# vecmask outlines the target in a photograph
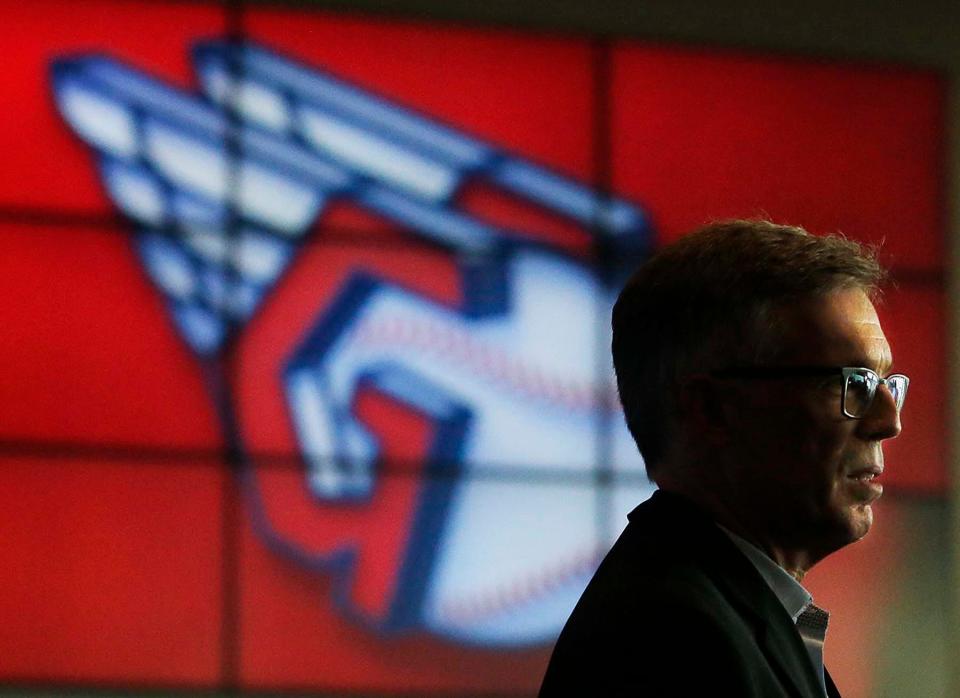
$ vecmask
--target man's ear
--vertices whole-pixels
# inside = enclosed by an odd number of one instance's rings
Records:
[[[694,374],[686,378],[678,388],[678,408],[680,420],[706,444],[716,446],[727,445],[736,417],[735,408],[728,385],[706,374]]]

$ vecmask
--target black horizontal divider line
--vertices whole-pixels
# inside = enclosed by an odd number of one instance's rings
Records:
[[[242,695],[248,698],[451,698],[450,692],[438,690],[397,691],[387,692],[374,690],[290,687],[281,687],[273,689],[252,688],[233,693],[203,684],[131,681],[127,682],[94,680],[69,682],[31,677],[16,677],[9,681],[0,682],[0,698],[21,698],[25,695],[35,694],[50,698],[49,693],[55,691],[57,695],[85,698],[92,695],[101,698],[165,698],[172,695],[181,698],[223,698],[229,695]],[[509,691],[463,691],[456,693],[457,698],[529,698],[529,692]]]
[[[474,481],[511,482],[521,486],[544,484],[578,486],[619,486],[646,482],[646,474],[611,471],[599,485],[590,463],[584,463],[582,470],[573,471],[559,467],[537,467],[517,464],[473,463],[465,472],[461,461],[439,462],[428,474],[422,471],[422,461],[392,458],[379,460],[372,466],[374,477],[409,477],[426,479],[463,478]],[[231,459],[227,449],[207,448],[186,448],[99,444],[84,442],[17,440],[0,440],[0,457],[66,461],[91,459],[137,467],[136,461],[158,463],[177,468],[221,468]],[[244,466],[260,471],[289,471],[302,473],[307,467],[299,454],[272,451],[254,451],[241,454]],[[927,487],[901,485],[884,483],[888,494],[934,498],[947,497],[946,493]],[[330,462],[335,463],[336,459],[330,456]]]
[[[0,236],[4,224],[60,228],[64,234],[69,234],[71,228],[90,229],[110,229],[94,231],[115,234],[136,235],[138,224],[119,213],[71,211],[66,209],[14,207],[0,205]],[[402,227],[380,230],[376,230],[324,224],[321,217],[298,243],[306,247],[323,245],[362,246],[379,247],[385,249],[399,249],[414,252],[439,249],[449,253],[447,249],[430,240],[410,236],[410,230]],[[471,256],[484,253],[472,251]],[[450,253],[455,259],[457,253]]]
[[[300,454],[275,451],[258,451],[237,453],[235,449],[225,448],[156,447],[125,444],[101,444],[86,442],[0,439],[0,457],[59,460],[97,460],[137,467],[136,461],[173,467],[222,467],[225,462],[241,460],[240,467],[264,470],[303,472],[307,467]],[[473,463],[465,474],[462,461],[432,461],[430,474],[423,472],[423,460],[387,458],[378,460],[372,465],[374,476],[433,479],[458,477],[478,481],[503,481],[521,484],[550,483],[591,484],[595,476],[587,462],[579,472],[546,464],[542,467],[507,463]],[[611,473],[611,484],[645,481],[645,476],[639,473]],[[345,460],[330,455],[326,460],[334,467]]]
[[[0,438],[0,457],[7,457],[64,460],[95,459],[110,462],[145,461],[167,464],[174,466],[194,467],[204,465],[220,466],[224,458],[225,450],[217,448],[195,447],[175,447],[134,444],[64,440]]]
[[[0,237],[3,224],[43,226],[53,228],[109,228],[113,234],[136,234],[136,224],[118,212],[83,211],[50,207],[25,207],[0,204]],[[305,247],[320,245],[348,245],[381,247],[385,249],[401,249],[413,252],[439,249],[439,245],[427,240],[400,237],[404,232],[403,228],[380,231],[336,225],[323,225],[322,219],[305,236],[301,244]],[[892,266],[888,270],[894,291],[897,286],[945,286],[947,271],[942,268],[925,268],[905,266]],[[591,263],[591,257],[598,257],[597,251],[587,251],[585,263]],[[596,264],[605,264],[604,258],[597,258]]]
[[[47,226],[58,228],[115,228],[117,233],[136,234],[139,224],[118,211],[86,211],[52,207],[31,207],[6,205],[0,204],[0,224]],[[322,217],[304,237],[303,243],[344,242],[371,242],[388,246],[423,247],[424,243],[419,241],[398,239],[398,233],[402,233],[404,229],[374,230],[337,225],[323,225]]]
[[[47,207],[36,207],[5,205],[0,204],[0,224],[38,225],[60,227],[99,227],[118,228],[123,232],[133,232],[133,223],[119,212],[114,210],[88,211],[65,208]]]

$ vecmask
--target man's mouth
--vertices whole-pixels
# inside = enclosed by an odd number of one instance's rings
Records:
[[[846,476],[851,483],[857,499],[862,502],[870,502],[880,497],[883,491],[883,486],[877,481],[883,471],[882,466],[866,466],[852,471]]]
[[[883,470],[882,466],[868,466],[859,468],[849,473],[847,477],[858,480],[862,482],[872,482],[882,474]]]

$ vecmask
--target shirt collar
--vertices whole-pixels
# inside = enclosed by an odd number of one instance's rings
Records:
[[[769,557],[764,552],[754,545],[718,524],[718,525],[751,562],[772,590],[795,623],[803,610],[813,602],[812,595],[792,576]]]

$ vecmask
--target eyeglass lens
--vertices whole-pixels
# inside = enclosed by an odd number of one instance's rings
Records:
[[[906,388],[906,378],[900,375],[893,375],[882,381],[874,372],[865,370],[852,372],[848,374],[844,394],[844,411],[854,417],[861,417],[865,415],[871,404],[881,383],[885,383],[893,396],[898,412],[902,406],[905,398]]]

